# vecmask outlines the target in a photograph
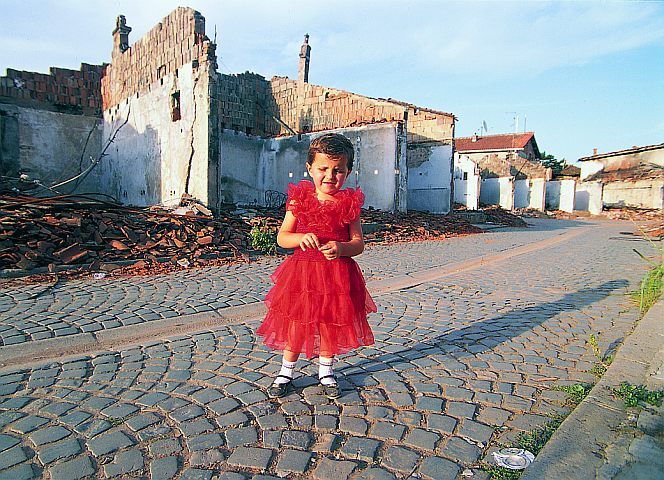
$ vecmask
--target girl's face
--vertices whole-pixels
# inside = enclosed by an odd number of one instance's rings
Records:
[[[350,172],[347,167],[347,160],[344,158],[334,158],[322,153],[318,152],[314,155],[314,160],[312,164],[307,164],[307,170],[312,179],[318,193],[330,196],[335,195],[342,187],[347,177]]]

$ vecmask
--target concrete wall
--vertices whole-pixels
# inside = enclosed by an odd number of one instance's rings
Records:
[[[428,143],[425,144],[415,144],[407,146],[408,182],[408,209],[413,210],[428,211],[432,213],[447,214],[451,208],[452,160],[452,145]]]
[[[275,190],[286,194],[288,182],[297,183],[303,179],[309,179],[305,165],[310,142],[322,133],[295,136],[266,139],[225,130],[220,136],[219,197],[225,201],[243,204],[264,204],[266,190]],[[355,161],[353,170],[345,183],[345,187],[355,187],[360,186],[366,197],[365,206],[383,210],[395,210],[396,203],[398,175],[395,176],[395,166],[398,160],[398,124],[380,124],[360,127],[335,130],[349,138],[355,147]]]
[[[541,211],[545,210],[546,181],[544,178],[535,178],[530,180],[530,199],[529,208]]]
[[[498,205],[500,202],[500,183],[499,178],[486,178],[481,180],[480,197],[480,203],[483,205]]]
[[[603,205],[613,207],[630,207],[656,209],[660,209],[664,208],[663,200],[664,190],[664,179],[649,179],[632,182],[613,182],[605,184],[603,190]]]
[[[514,208],[530,208],[530,184],[529,180],[516,180],[515,184],[514,195]]]
[[[546,183],[546,209],[551,210],[559,210],[567,212],[572,212],[576,209],[580,209],[576,205],[576,181],[573,179],[564,179],[566,180],[550,181]],[[583,196],[586,203],[585,207],[579,210],[588,210],[587,202],[589,198],[585,193]]]
[[[499,178],[483,178],[481,182],[480,195],[480,203],[484,205],[497,205],[506,210],[512,210],[514,205],[514,197],[512,189],[512,177],[501,177]]]
[[[576,181],[573,179],[567,179],[561,181],[559,209],[566,212],[573,212],[575,208],[576,186]]]
[[[592,215],[597,215],[601,214],[603,208],[602,197],[603,185],[599,182],[581,182],[576,185],[575,194],[575,200],[574,209],[581,211],[589,211]]]
[[[547,181],[546,188],[545,206],[547,210],[559,210],[560,204],[561,185],[561,181]]]
[[[461,204],[471,210],[477,210],[479,207],[480,185],[481,179],[479,173],[479,169],[476,163],[470,160],[467,156],[454,153],[454,202]]]
[[[76,115],[32,108],[26,108],[14,105],[0,104],[1,155],[0,160],[3,175],[15,176],[20,172],[28,174],[31,179],[35,179],[48,186],[70,179],[91,165],[90,157],[97,159],[101,150],[102,131],[100,118],[95,116]],[[79,193],[96,192],[100,185],[99,169],[97,166],[75,190]],[[73,182],[58,188],[60,193],[71,193],[78,184]],[[38,189],[31,192],[43,194],[48,190]]]
[[[148,93],[133,96],[111,109],[104,112],[104,138],[108,138],[128,119],[127,123],[120,128],[107,157],[101,165],[104,179],[103,192],[116,197],[123,203],[142,206],[157,204],[176,205],[182,194],[187,192],[206,204],[215,205],[216,191],[210,192],[208,169],[209,106],[207,70],[192,68],[192,64],[181,66],[177,74],[168,75],[150,87]],[[179,99],[178,103],[173,99],[176,94]]]

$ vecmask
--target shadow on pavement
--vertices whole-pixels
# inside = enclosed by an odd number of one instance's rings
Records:
[[[338,370],[348,381],[356,385],[367,385],[369,375],[381,371],[394,370],[393,364],[421,359],[434,355],[443,355],[464,350],[467,356],[490,350],[502,343],[508,341],[524,332],[542,324],[549,319],[563,312],[573,312],[604,299],[615,291],[628,286],[628,280],[620,279],[606,282],[596,287],[585,288],[566,295],[555,301],[513,310],[503,315],[480,321],[459,329],[451,329],[444,333],[425,341],[416,343],[391,352],[363,357],[349,366]]]

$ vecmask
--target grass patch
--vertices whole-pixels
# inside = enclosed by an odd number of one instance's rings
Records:
[[[613,391],[619,397],[623,399],[626,407],[635,407],[641,402],[656,406],[660,406],[664,397],[664,390],[654,391],[648,390],[644,385],[633,385],[627,382],[622,382],[618,388]]]
[[[579,404],[589,393],[593,386],[592,384],[582,383],[576,383],[578,384],[563,386],[554,386],[553,389],[565,392],[570,396],[570,402],[575,406]]]

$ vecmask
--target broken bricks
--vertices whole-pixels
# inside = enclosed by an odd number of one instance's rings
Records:
[[[177,216],[159,207],[140,209],[74,196],[62,196],[49,198],[19,197],[0,197],[0,269],[15,268],[26,270],[49,265],[71,265],[92,264],[97,271],[104,265],[142,259],[153,263],[162,258],[190,258],[241,255],[238,250],[246,249],[249,226],[238,217],[227,215],[217,218],[197,215]],[[198,211],[208,210],[191,201]]]

